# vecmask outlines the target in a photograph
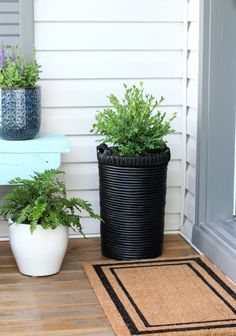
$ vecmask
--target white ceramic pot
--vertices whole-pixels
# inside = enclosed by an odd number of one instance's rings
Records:
[[[28,224],[18,224],[14,223],[9,225],[10,239],[11,248],[16,260],[19,271],[23,274],[33,276],[45,276],[54,274],[59,272],[67,248],[69,233],[68,227],[60,226],[55,229],[43,229],[39,224],[32,235]]]

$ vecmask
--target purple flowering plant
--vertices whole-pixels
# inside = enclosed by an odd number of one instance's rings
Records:
[[[40,66],[37,62],[35,58],[35,52],[34,52],[31,60],[27,62],[25,60],[24,54],[20,46],[18,44],[11,47],[12,48],[7,48],[1,44],[0,49],[0,88],[24,88],[35,87],[36,83],[39,78],[40,70]]]

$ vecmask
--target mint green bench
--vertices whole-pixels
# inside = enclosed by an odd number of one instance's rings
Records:
[[[31,140],[19,141],[12,141],[0,140],[0,185],[7,185],[9,180],[16,177],[28,178],[35,172],[41,172],[47,169],[56,169],[60,166],[61,160],[61,154],[70,152],[71,148],[69,142],[65,136],[42,136]]]

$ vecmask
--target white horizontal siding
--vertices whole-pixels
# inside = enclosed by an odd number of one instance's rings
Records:
[[[182,22],[183,16],[183,0],[145,0],[147,1],[139,0],[99,0],[101,1],[93,0],[80,1],[76,0],[35,0],[35,21],[84,21],[107,21],[111,22],[118,21],[130,21],[128,22],[137,21],[141,22],[156,21],[167,21],[171,22],[178,21]]]
[[[125,23],[118,23],[114,22],[110,23],[82,22],[67,22],[63,23],[59,22],[37,22],[35,25],[35,45],[37,50],[156,50],[160,49],[173,50],[181,50],[182,46],[182,23]],[[164,39],[163,37],[164,30]]]
[[[42,108],[42,117],[41,134],[53,134],[76,135],[86,135],[90,134],[91,126],[95,121],[95,115],[97,112],[98,108],[74,108],[69,107],[67,108]],[[175,111],[177,113],[177,117],[173,120],[173,127],[178,133],[182,133],[182,127],[183,123],[182,118],[182,106],[164,106],[159,108],[162,111],[166,111],[168,119]]]
[[[57,51],[53,52],[47,51],[42,51],[37,53],[37,58],[42,67],[42,71],[41,78],[46,79],[78,79],[111,78],[109,79],[118,78],[126,79],[133,78],[181,78],[182,76],[181,68],[182,62],[182,55],[181,51],[165,51],[161,52],[155,51],[150,52],[146,51],[123,51],[125,52],[117,51],[76,51],[72,52],[62,51]]]
[[[123,96],[124,90],[123,85],[124,81],[118,79],[110,80],[83,80],[78,79],[74,80],[41,80],[40,84],[42,88],[42,107],[100,107],[109,106],[109,102],[107,96],[108,94],[113,93],[120,98]],[[147,79],[145,82],[145,89],[158,97],[162,95],[166,97],[165,102],[166,105],[181,105],[182,103],[181,95],[182,89],[182,79]],[[136,84],[140,81],[126,80],[125,81],[128,85]]]

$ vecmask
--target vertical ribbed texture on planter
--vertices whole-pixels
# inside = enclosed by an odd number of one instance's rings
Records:
[[[120,157],[111,155],[111,152],[107,146],[103,144],[97,147],[97,154],[99,166],[100,199],[101,215],[105,223],[101,223],[101,242],[103,255],[107,257],[120,260],[154,258],[162,254],[164,224],[167,166],[170,159],[170,151],[167,147],[165,153],[155,154],[151,154],[139,157]]]

